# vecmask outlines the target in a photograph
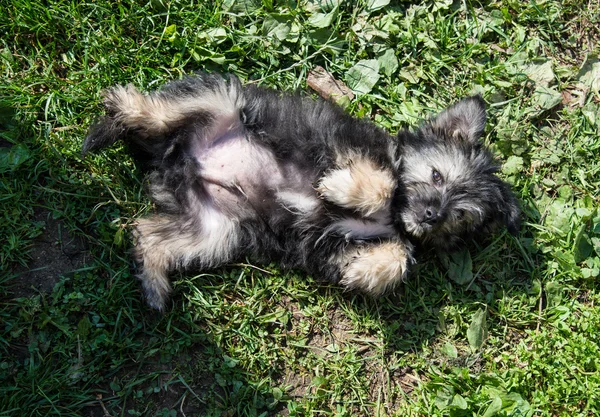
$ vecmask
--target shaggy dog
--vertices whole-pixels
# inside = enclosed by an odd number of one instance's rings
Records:
[[[479,142],[486,120],[484,100],[478,96],[464,99],[414,131],[401,131],[394,137],[368,121],[351,117],[333,104],[253,86],[242,86],[237,78],[204,73],[167,84],[163,89],[144,95],[131,85],[109,89],[105,94],[106,114],[92,127],[83,145],[83,152],[99,149],[123,138],[136,156],[149,163],[149,193],[161,213],[140,220],[135,229],[135,255],[148,304],[161,311],[170,292],[169,271],[187,268],[211,268],[247,255],[268,262],[274,260],[286,267],[300,267],[317,277],[374,295],[381,294],[404,279],[413,258],[413,244],[431,245],[448,251],[474,235],[487,233],[502,223],[513,233],[518,229],[519,207],[507,184],[495,175],[497,168],[489,151]]]

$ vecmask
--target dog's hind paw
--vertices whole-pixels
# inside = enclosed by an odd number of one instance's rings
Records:
[[[347,256],[348,262],[342,269],[342,275],[341,284],[347,288],[360,290],[375,296],[379,296],[387,290],[392,288],[397,284],[405,279],[409,266],[412,262],[412,258],[409,247],[398,241],[390,241],[383,243],[355,248],[354,251]]]

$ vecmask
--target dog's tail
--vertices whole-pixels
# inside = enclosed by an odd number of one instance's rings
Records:
[[[162,90],[153,92],[147,95],[143,94],[132,85],[112,87],[103,93],[106,114],[91,127],[82,147],[82,154],[109,146],[120,139],[134,142],[134,144],[151,153],[163,148],[163,142],[172,132],[192,120],[211,124],[218,120],[239,120],[244,103],[242,87],[238,79],[232,75],[226,79],[219,75],[203,73],[169,83]]]

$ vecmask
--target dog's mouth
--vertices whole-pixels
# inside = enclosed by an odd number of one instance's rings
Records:
[[[432,224],[425,221],[419,219],[419,216],[411,212],[407,212],[401,215],[402,222],[406,231],[410,234],[417,238],[422,239],[427,237],[427,236],[435,231],[437,223]]]

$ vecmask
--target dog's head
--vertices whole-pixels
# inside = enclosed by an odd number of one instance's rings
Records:
[[[475,96],[463,100],[446,110],[414,132],[401,132],[398,136],[400,143],[400,176],[402,185],[399,189],[400,209],[396,215],[396,219],[408,233],[421,242],[445,249],[451,249],[459,245],[465,238],[491,231],[503,223],[513,235],[519,228],[519,209],[518,204],[508,185],[496,176],[497,167],[491,154],[480,141],[486,121],[485,103],[481,97]]]

